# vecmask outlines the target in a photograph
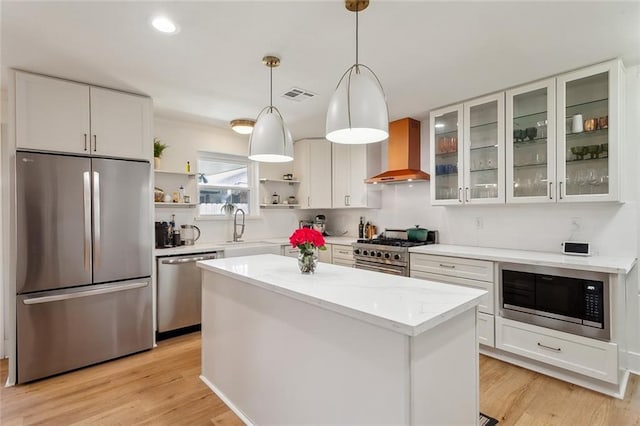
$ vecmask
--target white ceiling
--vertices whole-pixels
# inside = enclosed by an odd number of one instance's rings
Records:
[[[208,122],[224,127],[234,118],[253,117],[268,103],[268,69],[260,62],[265,53],[280,56],[282,65],[274,70],[274,104],[279,107],[295,138],[323,136],[326,108],[339,77],[354,61],[354,17],[340,1],[254,2],[19,2],[1,1],[2,68],[13,67],[150,95],[158,114]],[[611,58],[622,57],[628,66],[640,63],[640,2],[421,2],[372,0],[368,9],[360,14],[360,61],[375,70],[386,92],[391,120],[409,116],[422,120],[430,109]],[[164,13],[181,27],[180,34],[168,36],[157,32],[148,25],[151,16]],[[279,97],[293,85],[319,94],[301,104]]]

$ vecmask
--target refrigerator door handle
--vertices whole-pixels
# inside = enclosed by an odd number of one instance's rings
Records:
[[[101,234],[100,205],[100,176],[98,172],[94,171],[93,174],[93,203],[94,207],[93,211],[94,219],[94,265],[96,268],[101,266]]]
[[[29,298],[23,299],[23,304],[30,305],[61,301],[105,294],[123,291],[140,288],[147,286],[149,282],[135,282],[119,285],[113,285],[103,288],[71,293],[47,296]]]
[[[88,171],[83,172],[83,203],[84,235],[84,267],[85,271],[90,271],[91,265],[91,197],[90,174],[89,170]]]

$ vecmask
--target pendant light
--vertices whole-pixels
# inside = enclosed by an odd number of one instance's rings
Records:
[[[273,106],[272,95],[272,76],[273,68],[279,66],[280,62],[280,58],[273,56],[265,56],[262,60],[263,64],[270,68],[270,105],[266,107],[258,114],[249,143],[249,159],[254,161],[275,163],[280,162],[288,162],[293,160],[293,140],[290,132],[284,123],[283,117],[277,108]]]
[[[378,78],[370,68],[358,62],[358,13],[367,8],[369,0],[345,0],[345,6],[350,12],[355,12],[356,22],[355,45],[355,64],[348,69],[342,76],[330,101],[326,121],[326,139],[332,142],[344,144],[362,144],[379,142],[388,138],[388,111],[382,86]]]

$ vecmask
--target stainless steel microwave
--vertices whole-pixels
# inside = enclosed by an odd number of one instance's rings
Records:
[[[510,264],[500,264],[500,313],[502,317],[562,331],[606,341],[610,341],[609,276],[603,273],[528,265]]]

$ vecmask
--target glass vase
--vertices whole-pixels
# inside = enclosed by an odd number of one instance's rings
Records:
[[[316,250],[305,250],[301,249],[298,255],[298,265],[302,274],[310,274],[314,273],[318,262],[318,258]]]

